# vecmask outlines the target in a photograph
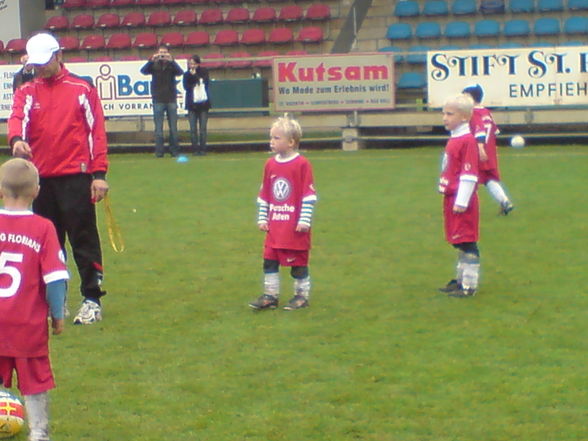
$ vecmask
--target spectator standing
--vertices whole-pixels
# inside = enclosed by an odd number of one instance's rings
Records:
[[[209,75],[208,70],[201,65],[201,59],[197,54],[189,58],[187,63],[188,69],[183,76],[183,86],[186,92],[185,107],[188,112],[188,116],[190,125],[191,143],[195,155],[205,155],[207,150],[207,130],[208,112],[211,107],[209,87]]]
[[[8,139],[14,156],[30,159],[39,171],[41,188],[38,196],[33,203],[33,212],[51,220],[55,226],[61,247],[65,251],[65,239],[67,234],[79,272],[81,283],[80,290],[84,299],[80,309],[74,319],[75,324],[92,324],[102,319],[101,297],[106,294],[101,288],[103,276],[101,245],[96,223],[95,204],[103,199],[109,188],[106,177],[108,167],[105,123],[101,103],[95,87],[86,80],[70,73],[63,64],[59,42],[49,33],[39,33],[28,40],[26,48],[29,64],[34,66],[35,79],[23,85],[16,90],[11,114],[8,121]]]
[[[28,55],[24,55],[20,58],[21,64],[24,66],[13,76],[13,92],[22,84],[32,80],[34,77],[33,65],[27,64],[28,59]]]
[[[164,157],[164,142],[163,127],[164,113],[167,117],[169,132],[169,144],[170,154],[175,158],[179,153],[179,147],[177,125],[177,98],[176,77],[183,74],[183,70],[173,58],[166,46],[162,44],[158,50],[140,70],[143,75],[152,75],[151,85],[155,130],[155,157]]]

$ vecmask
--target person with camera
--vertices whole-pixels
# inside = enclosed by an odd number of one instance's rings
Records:
[[[169,128],[169,149],[172,156],[174,157],[178,156],[180,150],[178,141],[177,120],[177,100],[176,77],[183,75],[183,70],[173,58],[166,45],[161,45],[158,50],[140,70],[143,75],[152,75],[151,86],[151,92],[153,103],[153,109],[155,129],[155,157],[164,157],[164,145],[163,126],[164,114],[167,115],[167,119]]]

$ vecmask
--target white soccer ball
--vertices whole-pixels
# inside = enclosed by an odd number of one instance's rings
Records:
[[[23,405],[19,399],[6,391],[0,390],[0,438],[9,438],[19,433],[22,429],[24,425],[25,410]]]
[[[520,135],[516,135],[511,138],[510,143],[511,147],[516,148],[523,148],[525,145],[525,139]]]

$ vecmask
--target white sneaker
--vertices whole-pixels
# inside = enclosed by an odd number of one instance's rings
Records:
[[[102,320],[101,306],[95,302],[90,300],[85,300],[73,321],[74,325],[75,324],[89,325]]]

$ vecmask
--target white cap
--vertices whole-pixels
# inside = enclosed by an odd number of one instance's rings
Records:
[[[41,65],[46,64],[54,53],[60,50],[60,46],[57,40],[51,35],[47,33],[39,33],[29,39],[26,45],[26,49],[28,57],[27,65],[30,64],[36,64]]]

